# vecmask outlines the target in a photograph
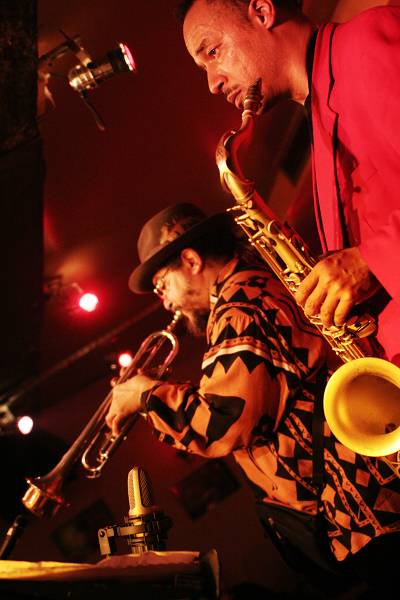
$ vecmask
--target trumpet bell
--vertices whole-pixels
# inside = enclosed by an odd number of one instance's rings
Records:
[[[364,455],[374,457],[390,455],[400,450],[400,369],[392,363],[382,359],[370,357],[364,357],[345,363],[332,375],[326,387],[324,397],[324,411],[326,420],[332,432],[341,443],[355,452]]]
[[[53,517],[62,505],[67,505],[67,502],[60,495],[55,492],[53,493],[50,485],[46,489],[46,485],[41,482],[41,477],[33,479],[28,479],[27,482],[29,486],[22,499],[22,502],[25,507],[37,517]]]

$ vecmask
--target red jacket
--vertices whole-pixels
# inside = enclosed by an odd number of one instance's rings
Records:
[[[361,253],[371,270],[392,298],[379,316],[377,336],[389,359],[400,365],[400,76],[400,7],[378,7],[366,11],[344,24],[326,24],[319,30],[316,43],[312,77],[311,105],[312,109],[314,190],[316,217],[324,250],[336,250],[349,246],[359,246]],[[348,240],[343,233],[345,227]]]

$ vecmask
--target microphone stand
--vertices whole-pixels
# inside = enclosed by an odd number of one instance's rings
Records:
[[[4,560],[8,559],[16,544],[19,539],[22,535],[29,522],[29,518],[28,515],[24,515],[20,514],[22,515],[17,515],[14,521],[7,531],[6,535],[1,545],[0,550],[0,560]]]

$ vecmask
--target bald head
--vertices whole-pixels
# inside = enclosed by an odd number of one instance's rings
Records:
[[[289,12],[282,8],[278,9],[275,0],[193,0],[187,9],[183,24],[183,33],[187,49],[197,65],[206,72],[210,92],[214,94],[224,94],[227,100],[241,110],[248,88],[260,79],[264,109],[285,98],[289,98],[303,103],[308,93],[308,83],[305,65],[306,50],[313,27],[303,14],[296,8]]]
[[[206,0],[208,4],[214,4],[218,2],[222,3],[226,6],[229,6],[235,8],[241,12],[244,17],[246,17],[249,0]],[[183,23],[188,12],[192,6],[198,0],[181,0],[178,4],[176,11],[178,20]],[[302,4],[302,0],[274,0],[274,4],[279,8],[280,7],[290,11],[297,11],[301,10]]]

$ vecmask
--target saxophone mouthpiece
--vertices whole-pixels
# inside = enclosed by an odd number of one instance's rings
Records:
[[[262,98],[261,91],[261,83],[262,81],[260,77],[257,81],[248,88],[245,99],[243,103],[244,111],[250,111],[253,115],[257,113],[260,107]]]

